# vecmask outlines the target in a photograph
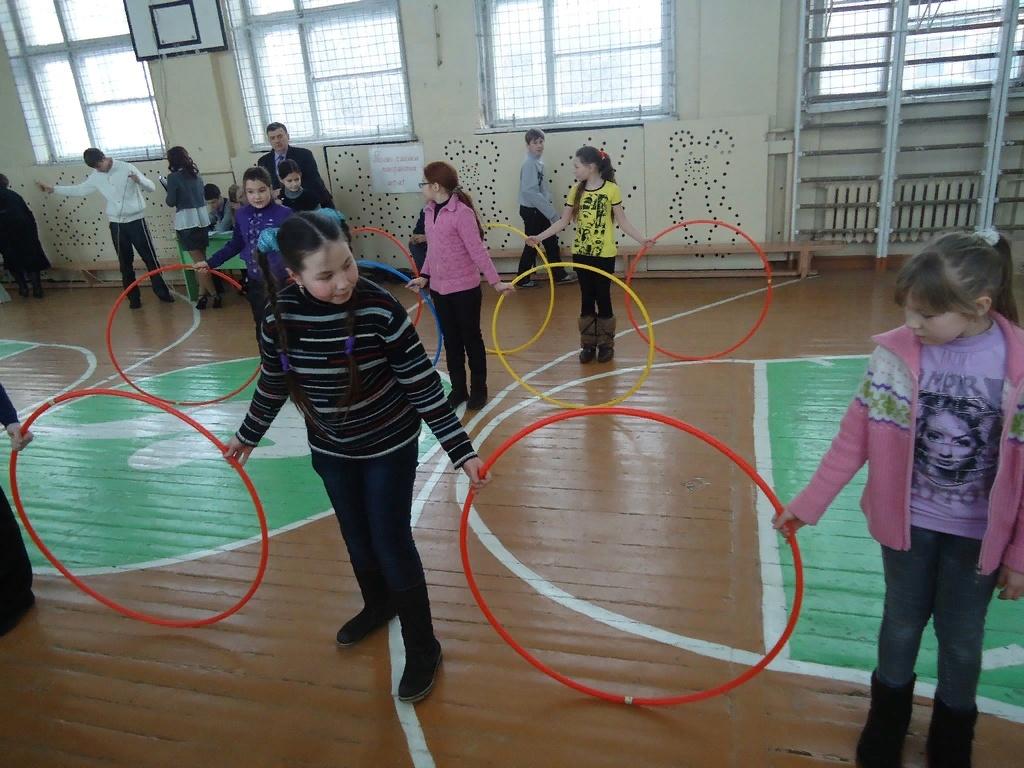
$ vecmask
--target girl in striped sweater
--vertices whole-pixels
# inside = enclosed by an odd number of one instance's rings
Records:
[[[260,330],[262,370],[248,414],[225,452],[243,463],[262,438],[289,396],[305,418],[314,469],[320,476],[336,513],[365,606],[336,633],[340,646],[354,644],[398,614],[406,651],[406,665],[398,691],[402,701],[418,701],[431,691],[442,650],[434,635],[424,572],[411,532],[411,511],[421,420],[426,422],[455,466],[465,472],[475,489],[488,482],[481,475],[482,463],[444,394],[441,383],[403,307],[387,291],[359,275],[343,216],[330,208],[316,213],[298,213],[284,221],[276,234],[276,244],[260,243],[259,253],[269,302]],[[264,251],[279,250],[293,282],[281,288],[274,284]]]
[[[911,716],[915,665],[923,631],[932,617],[938,642],[938,682],[927,746],[929,768],[970,768],[987,607],[996,588],[1001,599],[1017,600],[1024,592],[1024,405],[1024,331],[1020,327],[1012,288],[1013,268],[1009,243],[993,231],[972,234],[952,233],[938,238],[904,265],[897,278],[896,299],[905,312],[905,326],[879,335],[865,377],[842,421],[837,437],[808,485],[775,521],[776,528],[817,523],[838,493],[867,462],[867,483],[861,502],[870,532],[880,544],[885,582],[885,599],[868,718],[857,746],[857,763],[863,768],[897,767]]]

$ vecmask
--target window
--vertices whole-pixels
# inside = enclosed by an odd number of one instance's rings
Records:
[[[478,10],[485,93],[485,118],[489,126],[567,123],[610,118],[632,119],[673,113],[675,106],[673,31],[674,0],[480,0]]]
[[[811,101],[855,101],[881,97],[887,93],[895,19],[899,18],[900,4],[907,3],[908,16],[902,90],[910,95],[987,88],[997,76],[1003,5],[999,0],[808,0],[809,97]],[[1024,28],[1017,24],[1012,77],[1019,81],[1021,74],[1020,48],[1024,39]]]
[[[235,51],[253,146],[266,145],[265,126],[271,122],[284,122],[294,140],[393,138],[409,138],[412,130],[397,0],[360,0],[344,2],[325,0],[229,0]]]
[[[37,162],[46,163],[80,159],[82,151],[89,146],[97,146],[113,157],[159,157],[163,151],[163,142],[147,66],[136,60],[122,0],[0,0],[0,23]]]

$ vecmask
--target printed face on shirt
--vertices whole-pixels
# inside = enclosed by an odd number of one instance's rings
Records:
[[[247,180],[244,189],[248,203],[255,208],[264,208],[272,202],[273,196],[271,188],[261,181],[257,180]]]
[[[289,275],[306,291],[315,298],[321,301],[333,304],[345,304],[351,297],[359,276],[354,256],[347,242],[341,241],[330,241],[321,249],[309,254],[304,258],[301,272],[296,273],[289,269]]]
[[[302,178],[301,173],[295,171],[280,179],[284,187],[288,192],[296,193],[302,189]]]
[[[987,297],[980,297],[979,315],[969,315],[961,312],[949,311],[940,314],[918,305],[909,297],[904,307],[905,325],[912,330],[923,344],[938,345],[945,344],[958,338],[972,336],[987,330],[991,323],[987,316],[987,310],[991,300]]]
[[[577,181],[584,182],[598,175],[597,165],[592,163],[585,163],[575,156],[573,161],[574,167],[574,176]]]
[[[528,142],[528,151],[534,156],[539,158],[543,155],[545,139],[543,138],[536,138]]]
[[[289,145],[289,137],[287,131],[282,128],[267,133],[268,141],[276,154],[280,154],[285,153]]]

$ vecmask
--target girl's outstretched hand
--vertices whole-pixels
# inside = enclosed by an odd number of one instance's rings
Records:
[[[407,282],[405,287],[417,294],[428,284],[428,278],[424,277],[417,277]]]
[[[21,433],[20,422],[15,422],[5,427],[10,438],[12,451],[17,452],[23,449],[33,440],[34,436],[30,431],[26,430],[24,434]]]
[[[478,491],[491,481],[490,475],[482,476],[483,462],[479,457],[475,457],[466,461],[461,468],[470,480],[470,484],[474,491]]]
[[[193,269],[197,272],[204,274],[209,272],[210,268],[207,262],[205,261],[198,261],[193,264]]]
[[[1000,590],[998,598],[1004,600],[1017,600],[1024,595],[1024,572],[1016,571],[1003,564],[1000,571],[997,586]]]
[[[223,454],[226,459],[236,459],[241,466],[245,464],[254,448],[241,442],[234,434],[227,443]]]
[[[494,289],[500,294],[506,294],[506,295],[514,293],[516,289],[511,283],[499,281],[499,282],[493,284]]]
[[[542,241],[535,236],[528,236],[525,241],[527,245],[531,247],[535,247]]]
[[[806,524],[798,518],[786,508],[782,513],[773,520],[772,524],[775,529],[784,533],[789,530],[795,533]]]

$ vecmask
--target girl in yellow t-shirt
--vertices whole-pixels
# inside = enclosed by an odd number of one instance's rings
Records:
[[[584,146],[577,151],[574,158],[574,174],[578,183],[568,195],[561,217],[546,230],[526,240],[532,246],[563,230],[571,221],[575,221],[576,228],[572,252],[574,262],[594,267],[609,273],[614,271],[616,248],[614,229],[616,223],[627,234],[641,244],[652,242],[635,228],[626,216],[619,187],[615,184],[615,170],[607,153],[592,146]],[[610,295],[611,280],[601,274],[587,270],[578,270],[581,304],[579,323],[581,350],[578,358],[582,364],[595,360],[602,363],[610,361],[614,355],[615,322]]]

